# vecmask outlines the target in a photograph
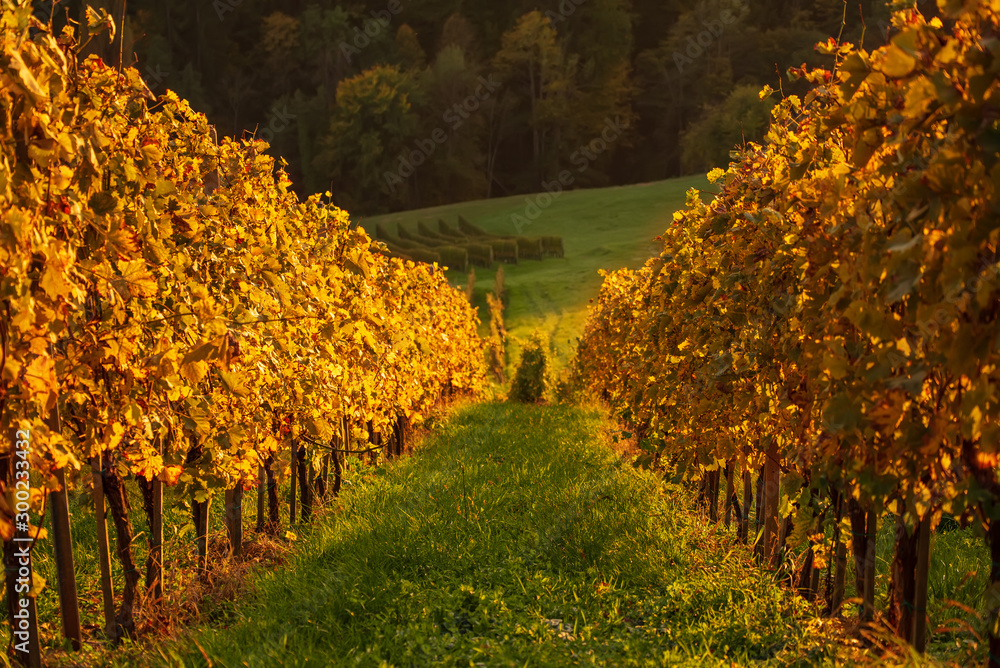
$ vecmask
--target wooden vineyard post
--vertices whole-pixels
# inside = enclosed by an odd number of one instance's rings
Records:
[[[338,452],[335,450],[331,453],[334,467],[334,480],[332,488],[332,493],[334,497],[338,496],[341,488],[343,468],[342,462],[346,461],[349,441],[348,434],[348,424],[346,416],[342,416],[341,421],[341,440],[340,445],[343,452]]]
[[[163,595],[163,482],[157,476],[149,480],[137,475],[137,479],[142,489],[148,524],[148,545],[149,549],[146,561],[146,579],[145,584],[147,591],[152,591],[152,604],[157,604],[162,601]],[[159,453],[163,454],[162,441],[163,436],[157,435],[155,440]],[[170,439],[169,432],[166,438]]]
[[[839,616],[844,599],[847,564],[846,545],[842,535],[842,517],[843,501],[842,494],[838,492],[836,496],[836,525],[834,533],[834,572],[833,589],[830,604],[830,616]]]
[[[328,488],[328,484],[332,452],[324,455],[322,461],[319,473],[315,481],[317,494],[322,500],[327,496]],[[330,448],[336,447],[336,437],[330,439]]]
[[[210,512],[211,497],[206,497],[205,501],[201,502],[193,500],[192,505],[196,534],[198,554],[198,565],[199,571],[202,577],[207,577],[208,561],[208,535]]]
[[[163,595],[164,567],[163,550],[163,483],[159,478],[155,478],[151,481],[152,489],[152,510],[150,526],[151,535],[149,540],[150,550],[149,558],[151,567],[147,574],[147,588],[151,586],[153,590],[153,601],[162,601]]]
[[[134,613],[139,575],[132,551],[134,536],[130,518],[130,508],[129,497],[125,488],[125,482],[118,470],[115,459],[109,454],[102,459],[102,470],[105,498],[110,510],[115,527],[116,539],[116,554],[123,571],[122,575],[125,581],[120,605],[115,617],[112,637],[116,640],[124,638],[135,638],[136,629]]]
[[[750,516],[750,512],[752,505],[753,486],[752,485],[752,473],[748,462],[744,467],[743,478],[743,515],[739,533],[739,537],[745,544],[748,539]]]
[[[731,458],[727,463],[726,470],[725,515],[725,523],[727,530],[731,525],[732,514],[733,508],[733,497],[735,493],[734,482],[734,476],[735,460]]]
[[[90,459],[93,485],[92,491],[97,531],[97,536],[105,626],[106,633],[111,636],[115,627],[115,610],[109,539],[106,521],[106,509],[101,461],[101,457],[97,456]]]
[[[718,508],[719,483],[721,470],[717,468],[709,473],[708,486],[709,518],[712,523],[717,523],[719,519]]]
[[[835,557],[834,589],[831,604],[831,614],[834,616],[839,616],[844,599],[847,564],[846,545],[841,539],[836,542]]]
[[[760,532],[762,527],[763,515],[763,493],[765,478],[765,466],[761,465],[756,483],[755,498],[755,531]],[[757,545],[759,549],[760,544]]]
[[[225,518],[230,548],[230,557],[239,558],[242,554],[243,533],[242,528],[242,517],[243,487],[242,482],[238,481],[235,486],[225,491]]]
[[[280,504],[277,481],[273,468],[274,464],[274,455],[270,453],[265,461],[264,468],[267,484],[267,521],[265,525],[265,531],[271,535],[276,535],[280,526]]]
[[[375,466],[378,462],[379,453],[376,449],[380,443],[379,435],[374,432],[373,421],[369,420],[368,423],[369,447],[372,450],[369,454],[370,465]]]
[[[392,432],[390,431],[386,436],[385,442],[385,446],[383,449],[386,461],[388,461],[394,458],[396,454],[395,446],[392,440]],[[379,444],[383,443],[382,442],[381,435],[379,435]]]
[[[866,524],[866,550],[863,581],[863,600],[862,621],[872,621],[874,617],[874,603],[877,526],[878,515],[873,502],[867,513]]]
[[[298,474],[301,499],[301,507],[300,518],[302,522],[307,522],[311,519],[312,509],[312,500],[313,496],[310,482],[312,469],[311,461],[307,461],[305,447],[301,446],[297,453],[297,464],[298,468],[297,472],[293,471],[293,475]]]
[[[918,538],[916,576],[916,586],[914,596],[913,625],[912,642],[917,652],[924,653],[926,646],[927,620],[928,581],[930,557],[931,522],[931,512],[929,508],[918,525]]]
[[[55,473],[60,489],[49,494],[52,517],[53,544],[55,556],[61,618],[64,636],[69,639],[74,650],[80,650],[82,639],[74,563],[66,481],[64,469],[60,469]]]
[[[256,523],[255,530],[259,533],[264,531],[267,521],[266,515],[267,501],[267,482],[265,468],[263,464],[258,465],[257,482],[257,490]]]
[[[815,551],[811,541],[810,541],[796,584],[798,594],[804,599],[809,601],[813,600],[813,591],[811,588],[812,577],[815,570]]]
[[[762,555],[765,563],[769,562],[777,552],[778,534],[778,511],[780,480],[779,456],[777,444],[773,440],[766,453],[765,465],[764,500],[764,542]]]
[[[49,493],[55,558],[61,617],[64,636],[69,639],[74,650],[80,650],[82,638],[73,551],[65,470],[60,468],[55,474],[59,489]],[[58,406],[52,409],[47,421],[49,428],[55,433],[60,433],[61,427]]]
[[[402,457],[405,453],[405,428],[402,417],[397,415],[395,427],[397,454]]]
[[[818,594],[820,588],[821,568],[816,568],[814,564],[811,574],[810,573],[809,587],[811,594],[810,601]]]
[[[298,468],[297,447],[292,433],[290,431],[289,436],[290,466],[289,517],[289,525],[294,524],[296,519],[296,483]]]
[[[347,456],[335,451],[331,453],[334,470],[334,480],[331,489],[333,498],[339,496],[342,480],[342,469],[341,456]]]

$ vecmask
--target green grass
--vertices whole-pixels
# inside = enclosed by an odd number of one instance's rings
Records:
[[[62,634],[53,541],[49,539],[38,541],[32,551],[32,565],[35,574],[46,582],[36,600],[45,665],[104,665],[116,651],[106,641],[98,553],[97,525],[88,480],[76,482],[77,491],[70,492],[69,505],[72,528],[74,566],[85,644],[81,654],[63,652],[69,646]],[[223,554],[229,545],[224,522],[224,502],[222,493],[215,494],[211,507],[208,540],[213,578],[212,587],[204,588],[197,581],[197,543],[188,500],[175,486],[164,489],[164,592],[168,609],[184,616],[173,621],[183,624],[212,624],[225,617],[236,603],[225,595],[239,589],[229,576],[230,569]],[[141,493],[132,479],[125,484],[131,507],[130,517],[133,532],[132,553],[140,577],[139,590],[143,592],[148,548],[148,528]],[[112,579],[116,608],[120,605],[125,582],[123,567],[117,557],[114,523],[109,510],[106,522],[110,544]],[[245,493],[243,520],[245,546],[253,553],[260,552],[258,535],[253,531],[256,521],[256,491]],[[276,540],[277,552],[288,550],[293,544],[287,538],[287,481],[279,485],[283,525]],[[372,467],[360,458],[350,458],[345,468],[345,485],[366,474]],[[139,633],[147,637],[164,629],[142,612],[139,605],[136,620]],[[8,625],[7,606],[0,606],[0,624]],[[47,515],[43,527],[52,534],[51,515]],[[291,528],[291,532],[302,532],[304,527],[299,523]]]
[[[959,529],[953,521],[939,526],[932,537],[928,586],[929,650],[933,655],[953,658],[957,660],[981,662],[985,657],[982,651],[974,653],[968,642],[972,638],[967,631],[970,627],[985,635],[986,626],[977,614],[970,614],[969,610],[981,610],[985,591],[989,583],[990,561],[989,551],[982,536],[976,534],[970,529]],[[888,607],[890,572],[897,531],[895,516],[888,516],[880,520],[876,543],[876,609],[884,610]],[[849,556],[846,595],[849,598],[862,596],[855,588],[855,567],[853,557]],[[849,615],[855,614],[856,607],[852,606]]]
[[[705,665],[761,662],[779,664],[802,654],[806,625],[803,605],[752,564],[743,548],[687,510],[684,493],[649,473],[624,464],[600,435],[609,427],[600,413],[578,408],[483,404],[462,409],[427,439],[418,456],[393,463],[344,495],[343,510],[320,521],[289,569],[263,574],[254,599],[236,608],[233,626],[223,630],[203,630],[172,647],[155,646],[142,663],[180,666],[226,666],[420,666]]]
[[[418,220],[426,221],[435,227],[440,217],[453,224],[460,215],[489,232],[497,234],[540,236],[546,235],[563,236],[566,258],[540,261],[523,260],[517,265],[504,265],[510,301],[506,315],[508,329],[512,337],[525,341],[535,328],[545,334],[552,343],[555,368],[562,367],[571,358],[584,325],[588,300],[596,296],[602,280],[597,271],[640,266],[659,250],[655,238],[669,226],[672,213],[683,207],[687,189],[710,187],[705,177],[687,177],[654,183],[629,186],[564,192],[532,222],[519,231],[510,218],[515,214],[523,216],[529,199],[534,202],[535,196],[517,196],[457,204],[363,219],[358,222],[373,234],[377,222],[393,231],[400,222],[414,230]],[[487,320],[484,293],[492,288],[497,266],[492,270],[476,268],[478,300],[482,320]],[[466,275],[449,271],[449,278],[454,285],[465,287]],[[515,360],[518,346],[514,345],[511,358]]]

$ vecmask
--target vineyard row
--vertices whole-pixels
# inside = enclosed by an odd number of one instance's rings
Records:
[[[813,85],[807,96],[783,98],[775,109],[765,143],[743,146],[727,169],[708,175],[720,190],[707,202],[694,190],[662,236],[663,251],[639,270],[608,273],[578,348],[577,378],[608,403],[652,458],[676,467],[698,481],[713,516],[724,475],[726,506],[741,509],[744,520],[755,503],[763,520],[756,549],[768,563],[783,570],[808,599],[818,595],[818,572],[833,563],[837,575],[828,591],[830,611],[840,613],[848,549],[854,554],[863,621],[878,619],[922,651],[926,640],[929,554],[932,533],[947,515],[985,534],[993,563],[979,633],[989,637],[990,666],[1000,666],[1000,484],[996,475],[1000,443],[1000,264],[1000,4],[996,0],[938,1],[943,18],[926,19],[917,9],[895,11],[889,42],[872,53],[833,39],[816,47],[835,64],[829,69],[790,71]],[[875,611],[875,529],[883,516],[897,523],[887,609]],[[762,484],[755,500],[751,477],[758,474]],[[743,477],[743,504],[733,491]]]
[[[113,638],[132,634],[139,573],[131,555],[132,531],[124,482],[133,476],[141,487],[151,530],[147,588],[162,576],[162,488],[172,485],[191,502],[204,570],[208,503],[223,491],[229,508],[241,507],[242,490],[275,490],[276,463],[289,461],[293,522],[297,478],[302,512],[309,512],[315,472],[324,489],[331,464],[339,472],[339,454],[374,447],[401,452],[406,432],[448,395],[477,393],[484,378],[484,350],[475,313],[462,293],[449,286],[439,267],[392,258],[324,194],[300,200],[262,141],[217,139],[204,118],[171,92],[155,99],[135,69],[113,70],[96,57],[82,58],[84,45],[116,31],[108,14],[88,8],[85,26],[56,35],[33,17],[29,1],[3,0],[0,21],[0,407],[4,437],[0,450],[0,534],[4,540],[8,610],[17,661],[38,665],[37,587],[19,549],[42,536],[36,522],[43,509],[52,519],[64,634],[79,648],[81,638],[67,499],[70,490],[94,488],[98,519],[110,509],[126,584],[109,630]],[[260,497],[276,527],[277,500]],[[30,631],[15,616],[28,609]],[[102,571],[110,575],[109,555],[104,549]],[[30,634],[30,643],[18,643],[18,631]]]

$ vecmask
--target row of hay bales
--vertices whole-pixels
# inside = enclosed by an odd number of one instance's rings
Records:
[[[386,245],[391,255],[426,263],[436,263],[465,273],[472,266],[491,268],[495,262],[517,264],[521,259],[540,260],[550,257],[563,258],[564,254],[562,238],[557,236],[530,237],[520,236],[503,236],[490,234],[459,215],[456,227],[441,219],[437,221],[437,229],[422,221],[418,222],[415,230],[399,225],[397,233],[393,234],[381,224],[375,226],[375,237]]]

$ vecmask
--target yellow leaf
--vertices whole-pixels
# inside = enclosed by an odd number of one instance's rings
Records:
[[[41,87],[17,51],[11,50],[6,50],[5,54],[9,63],[9,67],[15,76],[14,84],[23,91],[31,98],[33,103],[37,103],[47,97],[47,93]]]
[[[883,53],[883,59],[881,63],[881,71],[887,76],[891,78],[902,78],[907,76],[913,72],[917,65],[916,59],[894,44],[888,46]]]
[[[141,151],[148,161],[156,163],[163,158],[163,152],[159,147],[154,144],[149,144],[141,147]]]
[[[209,366],[205,361],[197,361],[180,365],[180,375],[191,384],[194,385],[200,382],[208,372]]]
[[[121,274],[121,278],[115,278],[112,283],[116,290],[124,297],[133,296],[133,297],[148,298],[154,297],[158,292],[158,285],[156,280],[147,268],[144,260],[139,259],[130,261],[118,261],[118,268]]]
[[[246,397],[249,393],[245,385],[242,376],[234,372],[229,372],[218,370],[221,382],[227,391],[239,397]]]
[[[30,362],[26,369],[25,378],[26,385],[34,394],[45,395],[50,392],[58,390],[58,381],[55,374],[55,367],[54,362],[50,357],[44,356],[38,356]]]
[[[901,338],[896,341],[896,346],[899,351],[905,356],[909,357],[912,351],[910,346],[908,342],[905,338]]]
[[[39,284],[52,299],[71,296],[73,292],[73,286],[69,279],[68,272],[71,260],[65,250],[65,246],[62,242],[56,241],[51,244],[46,252],[47,257],[45,265],[45,271]]]
[[[58,169],[54,170],[52,174],[52,184],[59,190],[65,190],[70,186],[74,172],[70,167],[61,164]]]

